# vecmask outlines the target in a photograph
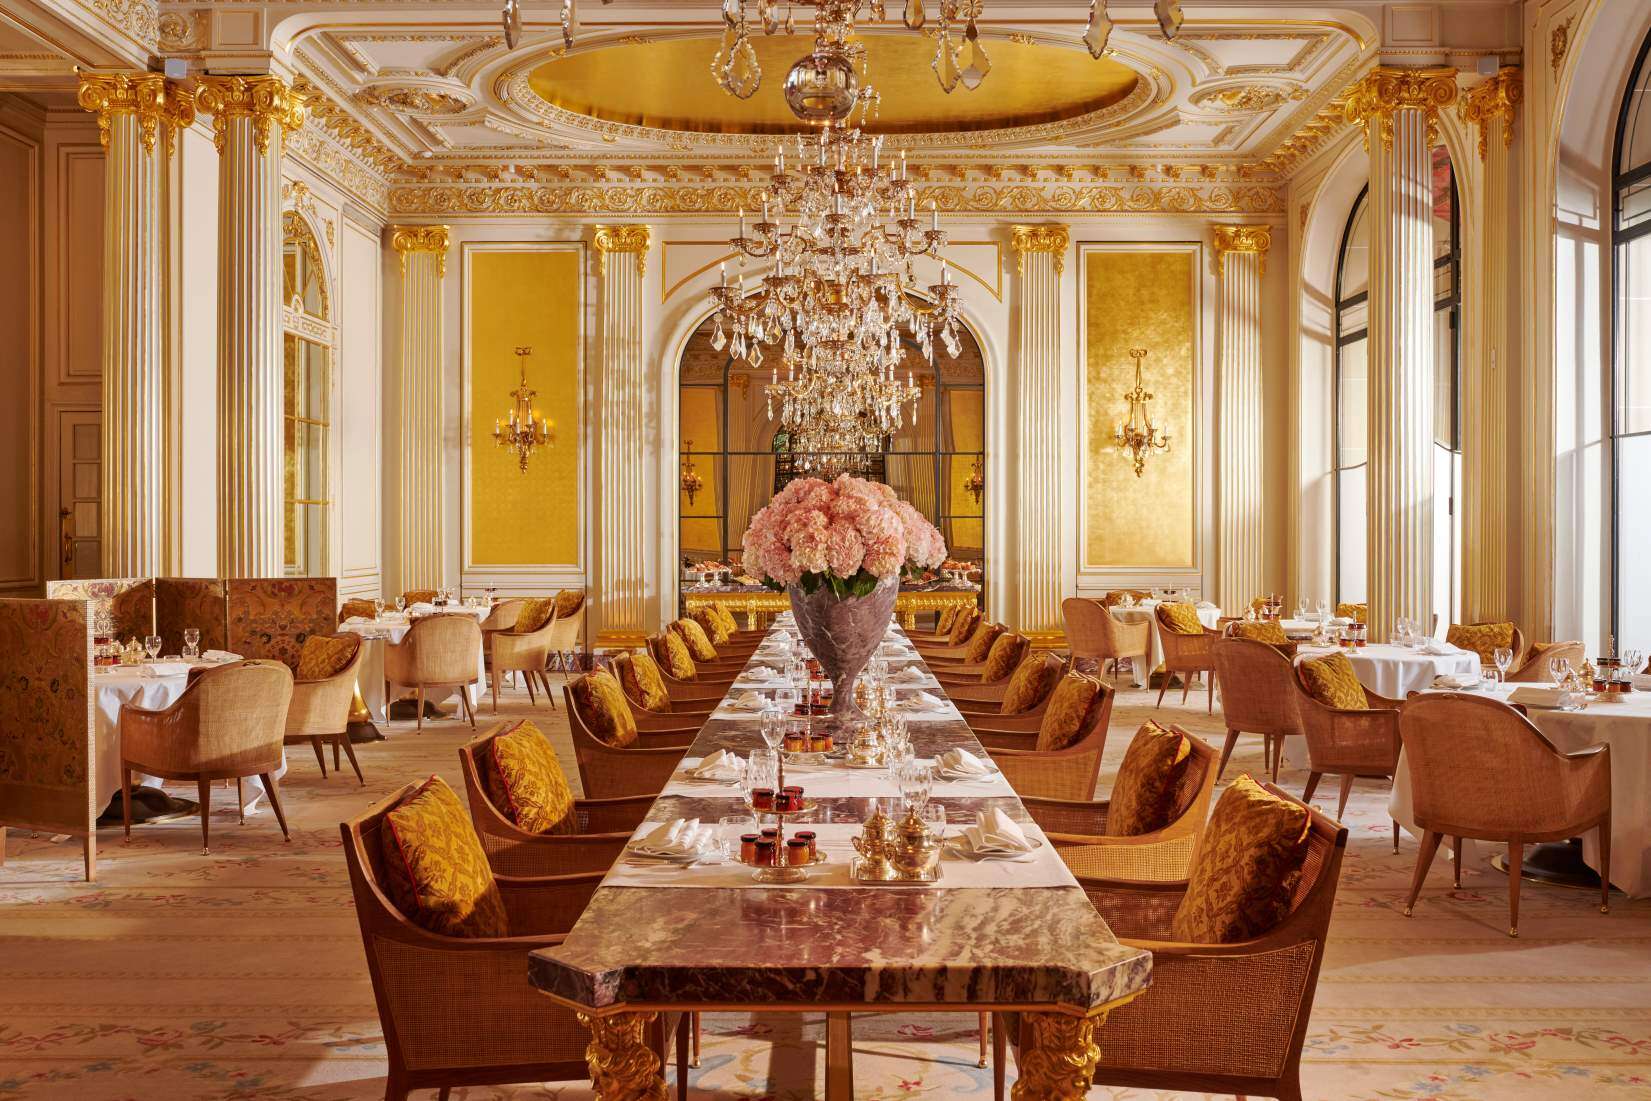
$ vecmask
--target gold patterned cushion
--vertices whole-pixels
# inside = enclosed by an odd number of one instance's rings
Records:
[[[1041,722],[1035,747],[1037,751],[1050,752],[1065,749],[1079,741],[1093,722],[1095,711],[1106,696],[1101,681],[1079,673],[1070,673],[1063,677],[1054,690]]]
[[[1179,730],[1148,720],[1137,732],[1126,751],[1115,779],[1106,821],[1106,835],[1111,836],[1137,836],[1165,828],[1173,822],[1178,810],[1176,803],[1180,785],[1190,757],[1191,747],[1187,736]]]
[[[667,630],[650,640],[650,650],[665,673],[679,680],[686,680],[695,678],[697,669],[686,644],[676,632]]]
[[[1171,602],[1158,605],[1157,612],[1160,623],[1168,629],[1177,634],[1195,635],[1204,633],[1204,627],[1198,616],[1196,607],[1192,603],[1182,602]]]
[[[641,651],[622,653],[614,659],[614,668],[628,698],[634,703],[650,711],[666,712],[670,710],[670,699],[668,690],[657,664],[651,656]]]
[[[732,612],[720,603],[710,605],[711,610],[721,623],[727,636],[731,637],[739,632],[739,626]]]
[[[711,607],[707,606],[697,609],[692,613],[692,617],[702,628],[714,646],[719,646],[728,642],[730,633]]]
[[[966,661],[972,664],[984,663],[989,656],[992,648],[999,637],[1005,633],[1006,627],[1000,623],[987,623],[972,636],[965,654]]]
[[[937,621],[935,634],[949,634],[962,606],[955,605],[948,605],[941,610]]]
[[[528,599],[522,604],[513,628],[514,633],[523,634],[540,630],[555,616],[556,602],[554,598]]]
[[[1447,642],[1457,647],[1476,652],[1484,664],[1494,664],[1494,651],[1501,648],[1512,649],[1515,629],[1513,622],[1500,622],[1469,625],[1452,624],[1447,633]]]
[[[623,690],[618,680],[605,670],[598,670],[575,679],[571,688],[571,696],[585,725],[596,738],[614,747],[625,748],[637,741],[637,727]]]
[[[1102,602],[1105,607],[1113,607],[1121,605],[1125,597],[1129,595],[1137,604],[1150,598],[1151,593],[1141,590],[1120,589],[1108,591],[1105,595]]]
[[[431,604],[435,601],[437,593],[435,589],[416,589],[406,591],[402,594],[404,602],[409,606],[420,603]]]
[[[453,790],[438,776],[432,777],[385,815],[382,821],[381,838],[386,893],[404,916],[427,931],[447,936],[492,938],[509,936],[508,917],[497,884],[469,817]]]
[[[377,616],[373,601],[364,599],[349,599],[344,602],[339,611],[338,618],[341,623],[353,617],[360,617],[371,619]]]
[[[574,797],[550,743],[531,721],[524,721],[492,740],[489,764],[493,782],[488,786],[496,804],[521,830],[538,834],[570,834],[578,832]]]
[[[1232,631],[1233,637],[1267,643],[1275,646],[1288,644],[1289,640],[1282,626],[1276,621],[1250,621],[1242,620],[1235,623]]]
[[[1368,614],[1368,605],[1364,603],[1338,603],[1336,609],[1336,617],[1354,620],[1359,623],[1366,623]]]
[[[669,628],[682,638],[695,662],[704,661],[708,662],[717,660],[718,653],[701,625],[692,619],[680,619],[672,622]]]
[[[1032,710],[1041,705],[1052,693],[1059,679],[1061,670],[1059,662],[1049,661],[1047,654],[1033,654],[1022,661],[1011,677],[1001,704],[1001,713],[1005,715],[1021,714]]]
[[[556,618],[566,618],[577,612],[584,604],[586,597],[585,591],[568,589],[560,591],[555,598],[554,605]]]
[[[947,641],[948,646],[960,646],[970,638],[981,616],[977,608],[966,606],[961,608],[953,622]]]
[[[1325,706],[1345,710],[1361,710],[1369,707],[1365,691],[1347,657],[1339,652],[1303,661],[1300,666],[1302,678],[1311,696]]]
[[[993,643],[986,659],[981,676],[982,684],[994,684],[1010,676],[1025,656],[1030,646],[1030,641],[1025,636],[1004,631]]]
[[[1200,850],[1184,897],[1172,921],[1172,937],[1178,941],[1205,944],[1238,942],[1262,936],[1290,914],[1292,896],[1298,883],[1307,852],[1311,820],[1306,807],[1268,792],[1246,774],[1237,778],[1222,795],[1205,830]]]
[[[334,636],[322,635],[310,635],[304,642],[299,658],[295,679],[302,681],[325,680],[341,672],[353,658],[360,644],[359,639],[353,635]]]

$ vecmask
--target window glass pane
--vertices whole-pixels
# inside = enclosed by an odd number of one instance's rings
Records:
[[[722,415],[723,393],[721,387],[686,386],[681,389],[679,436],[685,448],[691,443],[693,451],[718,451],[722,445]]]
[[[1460,456],[1445,447],[1436,446],[1433,455],[1433,532],[1434,544],[1433,567],[1433,612],[1439,624],[1447,625],[1452,622],[1455,606],[1455,587],[1454,552],[1457,545],[1453,495],[1456,482],[1456,466]],[[1424,630],[1435,631],[1434,624],[1423,623]]]
[[[1624,229],[1631,228],[1643,222],[1651,213],[1651,178],[1643,179],[1620,190],[1618,201],[1618,227]]]
[[[1434,312],[1434,379],[1434,431],[1436,443],[1454,451],[1459,447],[1458,416],[1458,391],[1459,379],[1456,332],[1456,312],[1453,307]]]
[[[1337,298],[1343,300],[1367,291],[1369,266],[1368,253],[1368,197],[1366,193],[1360,197],[1344,241]]]
[[[965,561],[980,561],[983,557],[983,520],[976,518],[960,518],[954,517],[945,521],[940,529],[946,541],[950,557]]]
[[[752,516],[768,502],[774,491],[774,459],[772,455],[730,455],[727,460],[728,477],[727,486],[727,535],[729,554],[739,548]]]
[[[1622,142],[1617,169],[1618,174],[1625,173],[1651,162],[1651,106],[1647,103],[1646,91],[1651,82],[1651,56],[1642,58],[1632,80],[1631,89],[1627,94]]]
[[[1338,585],[1336,599],[1342,602],[1362,602],[1366,600],[1366,563],[1367,551],[1366,528],[1366,466],[1360,466],[1338,471]]]
[[[1337,369],[1337,425],[1338,467],[1349,467],[1365,463],[1368,438],[1367,416],[1368,392],[1367,339],[1361,338],[1340,347],[1338,352]]]
[[[1651,432],[1651,236],[1630,241],[1619,247],[1617,319],[1621,338],[1616,384],[1617,422],[1621,433]]]
[[[1368,300],[1361,300],[1356,303],[1342,306],[1338,326],[1339,337],[1343,339],[1365,333],[1368,327]]]
[[[1651,508],[1637,507],[1635,501],[1644,497],[1647,487],[1651,487],[1651,434],[1619,440],[1617,447],[1618,508],[1617,512],[1618,536],[1616,563],[1618,593],[1616,623],[1618,649],[1651,650],[1651,556],[1644,552],[1651,544]]]
[[[1436,260],[1451,256],[1453,242],[1452,225],[1454,214],[1455,193],[1452,167],[1447,150],[1442,146],[1432,149],[1431,200],[1433,227],[1433,255]]]

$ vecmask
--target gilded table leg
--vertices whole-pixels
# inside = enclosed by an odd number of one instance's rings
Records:
[[[1011,1101],[1079,1101],[1087,1096],[1100,1055],[1099,1047],[1094,1043],[1094,1032],[1105,1020],[1104,1013],[1087,1018],[1055,1013],[1029,1013],[1022,1017],[1022,1047],[1019,1060],[1019,1076],[1011,1091]]]
[[[915,629],[916,625],[916,612],[908,610],[902,613],[900,617],[903,629],[910,631]]]
[[[652,1012],[636,1012],[595,1017],[582,1013],[577,1014],[578,1020],[591,1030],[592,1037],[587,1049],[587,1062],[597,1101],[665,1101],[667,1093],[660,1063],[647,1037],[647,1029],[658,1014]]]

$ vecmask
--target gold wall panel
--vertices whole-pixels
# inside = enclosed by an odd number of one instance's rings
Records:
[[[470,562],[477,565],[568,565],[581,561],[582,520],[579,457],[581,445],[580,393],[582,249],[559,248],[528,251],[476,250],[470,255],[468,347],[471,438],[469,470]],[[495,418],[507,413],[520,370],[514,349],[521,344],[534,348],[527,370],[538,410],[556,423],[556,446],[536,449],[524,474],[514,453],[496,445],[492,437]]]
[[[1197,250],[1166,251],[1093,249],[1084,251],[1085,445],[1083,476],[1086,567],[1189,568],[1196,565],[1195,397],[1196,393]],[[1143,386],[1155,396],[1149,407],[1155,422],[1171,437],[1170,449],[1149,455],[1143,477],[1135,477],[1129,456],[1114,445],[1113,430],[1129,412],[1123,395],[1133,388],[1133,365],[1128,350],[1148,348]]]

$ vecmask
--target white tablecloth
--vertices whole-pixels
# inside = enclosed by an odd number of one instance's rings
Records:
[[[1449,654],[1433,655],[1389,644],[1373,644],[1345,652],[1362,685],[1369,691],[1390,699],[1403,700],[1409,693],[1429,689],[1440,675],[1465,674],[1477,677],[1481,666],[1479,655],[1473,651],[1457,650]],[[1297,653],[1312,656],[1334,652],[1331,648],[1304,646]]]
[[[1612,781],[1612,843],[1610,881],[1632,898],[1651,897],[1651,784],[1651,692],[1637,692],[1621,703],[1591,703],[1585,710],[1569,712],[1528,707],[1528,717],[1559,750],[1569,752],[1602,742],[1610,745]],[[1412,795],[1407,761],[1401,753],[1390,799],[1389,815],[1412,834],[1420,834],[1414,823]],[[1583,859],[1597,872],[1600,868],[1596,830],[1583,835]],[[1503,700],[1518,686],[1508,685],[1478,690]],[[1470,859],[1471,841],[1464,844],[1464,860]]]
[[[187,671],[172,672],[159,676],[144,676],[139,667],[122,666],[94,673],[93,682],[96,710],[94,775],[100,801],[105,805],[119,791],[121,784],[121,749],[119,719],[121,707],[126,703],[152,710],[164,709],[179,698],[187,686]],[[256,777],[248,777],[242,783],[243,813],[252,813],[264,793],[263,783]],[[133,780],[141,786],[158,787],[163,783],[158,777],[135,774]],[[286,775],[285,751],[275,779]],[[179,668],[185,663],[162,662],[160,668]]]
[[[1157,620],[1154,610],[1159,601],[1148,600],[1129,607],[1114,607],[1110,609],[1115,617],[1126,623],[1137,623],[1145,621],[1149,624],[1149,655],[1146,667],[1142,669],[1140,661],[1132,662],[1132,682],[1137,687],[1146,687],[1151,672],[1156,670],[1164,661]],[[1196,607],[1200,623],[1208,629],[1215,630],[1222,615],[1220,608],[1213,605],[1202,604]]]
[[[388,612],[384,618],[376,620],[355,617],[340,625],[340,630],[361,635],[363,639],[363,653],[357,676],[362,697],[374,721],[383,722],[388,718],[384,676],[384,648],[387,642],[399,643],[411,627],[411,620]],[[468,688],[473,706],[479,699],[479,687],[487,684],[484,638],[478,649],[476,682]],[[473,614],[480,620],[486,619],[489,609],[458,606],[443,610]],[[431,702],[442,702],[430,696]]]

